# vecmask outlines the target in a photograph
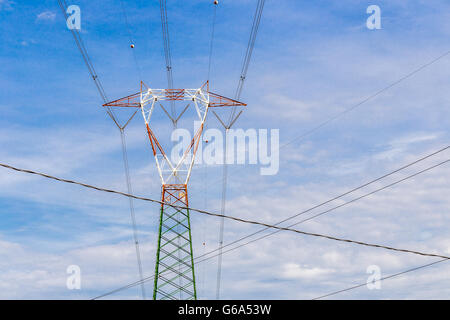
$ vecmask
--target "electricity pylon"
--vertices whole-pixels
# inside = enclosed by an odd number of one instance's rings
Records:
[[[142,82],[140,92],[102,105],[108,107],[116,107],[137,108],[141,110],[162,185],[158,240],[154,284],[153,299],[164,300],[168,299],[197,300],[189,209],[188,192],[187,188],[196,154],[202,135],[209,108],[247,106],[244,103],[209,92],[209,81],[197,89],[151,89]],[[172,163],[150,126],[152,116],[158,104],[175,125],[188,110],[194,110],[200,124],[192,139],[176,163]],[[174,101],[188,101],[189,103],[178,116],[169,114],[160,102],[170,101],[173,105]]]

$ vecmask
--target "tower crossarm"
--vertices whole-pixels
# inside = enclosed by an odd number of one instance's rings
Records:
[[[242,106],[246,106],[248,105],[239,101],[222,96],[211,92],[209,92],[209,107],[233,107]]]
[[[175,101],[190,101],[194,98],[199,98],[208,103],[208,107],[227,107],[248,106],[244,103],[209,91],[204,91],[203,87],[199,89],[149,89],[115,100],[103,104],[104,107],[141,107],[141,104],[146,104],[148,99],[143,99],[142,95],[151,96],[154,100]]]
[[[162,184],[177,183],[187,184],[189,180],[197,151],[200,142],[209,108],[246,106],[245,103],[232,99],[223,96],[209,91],[209,83],[207,80],[200,88],[192,89],[154,89],[149,87],[143,82],[140,83],[140,92],[112,101],[105,103],[103,107],[115,107],[136,108],[140,109],[145,122],[146,128]],[[164,111],[175,124],[182,117],[186,110],[193,110],[201,124],[188,146],[183,152],[181,159],[177,160],[177,163],[173,163],[164,150],[157,137],[158,133],[152,130],[151,119],[156,106],[161,106]],[[169,115],[160,102],[164,101],[184,101],[189,102],[185,109],[177,116]]]
[[[134,94],[103,104],[104,107],[140,107],[141,105],[141,101],[140,96],[141,98],[141,92],[137,92],[139,93]]]

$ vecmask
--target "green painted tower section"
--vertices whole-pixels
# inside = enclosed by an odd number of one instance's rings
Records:
[[[155,274],[153,296],[153,300],[197,300],[194,266],[189,210],[185,209],[175,208],[172,206],[188,207],[188,198],[186,185],[180,185],[163,185],[162,192],[162,200],[159,229],[158,244],[156,257]]]

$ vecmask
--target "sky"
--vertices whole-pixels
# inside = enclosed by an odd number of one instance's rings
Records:
[[[450,50],[450,2],[442,0],[368,1],[329,1],[267,0],[241,100],[248,104],[235,126],[244,129],[280,129],[280,170],[275,176],[262,176],[258,165],[234,165],[229,167],[226,214],[272,224],[311,207],[448,145],[450,125],[448,79],[450,56],[443,57],[356,108],[306,136],[310,130],[402,78]],[[119,132],[101,106],[102,102],[67,27],[57,1],[0,0],[0,162],[126,192]],[[89,299],[139,279],[127,198],[0,169],[0,299]],[[377,265],[383,277],[438,260],[430,258],[282,232],[224,254],[221,299],[310,299],[366,282],[368,266]],[[448,224],[450,166],[446,164],[322,216],[296,226],[300,230],[443,255],[450,255]],[[132,50],[120,1],[76,1],[67,2],[81,6],[81,35],[109,98],[115,99],[138,91],[140,79],[153,88],[163,88],[167,85],[158,1],[129,0],[125,7],[135,46]],[[213,1],[167,1],[167,5],[175,87],[197,88],[207,79]],[[231,98],[235,94],[257,0],[223,1],[218,6],[211,74],[211,90]],[[369,290],[366,286],[333,296],[329,299],[449,299],[450,263],[443,263],[382,282],[380,290]],[[126,129],[133,193],[156,199],[160,198],[160,182],[141,118],[135,118]],[[201,165],[195,166],[189,188],[191,207],[220,212],[222,167]],[[154,274],[159,207],[155,204],[134,201],[145,277]],[[218,247],[219,219],[191,212],[194,257]],[[306,218],[422,170],[450,158],[448,150],[308,214]],[[215,299],[217,263],[216,258],[195,265],[198,299]],[[225,224],[225,244],[261,228],[227,220]],[[81,290],[70,290],[66,287],[67,267],[74,264],[81,268]],[[368,30],[366,7],[374,4],[381,8],[381,30]],[[139,286],[106,297],[110,299],[141,299]],[[208,117],[208,128],[221,128],[213,116]],[[160,119],[154,125],[162,130],[169,124]],[[141,73],[141,78],[131,50],[135,53]],[[153,282],[148,282],[145,289],[151,293]]]

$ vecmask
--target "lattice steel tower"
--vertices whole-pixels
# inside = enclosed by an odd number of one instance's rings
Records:
[[[189,181],[196,154],[202,135],[209,108],[247,106],[243,103],[209,92],[209,81],[197,89],[151,89],[142,82],[140,92],[105,104],[102,106],[116,107],[139,108],[142,112],[162,186],[161,198],[162,202],[160,211],[159,228],[154,284],[153,299],[175,299],[192,300],[197,298],[189,210],[174,207],[189,207],[187,186]],[[179,119],[189,111],[193,111],[200,124],[188,146],[184,149],[181,157],[177,163],[172,163],[150,126],[152,115],[159,105],[175,126]],[[189,103],[178,116],[170,115],[161,103],[170,101],[172,108],[175,101],[185,101]]]

